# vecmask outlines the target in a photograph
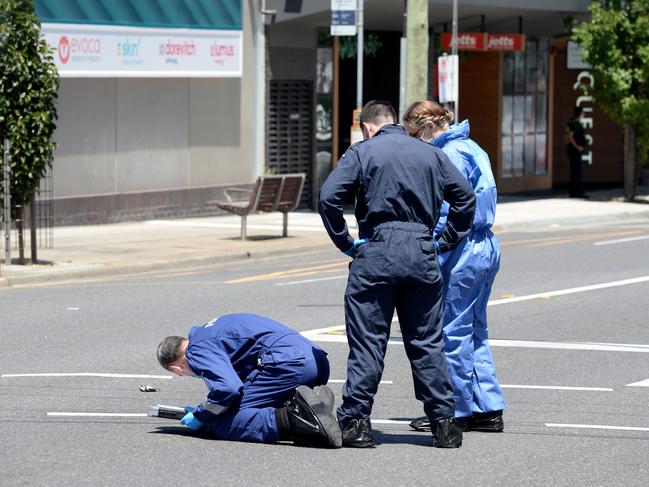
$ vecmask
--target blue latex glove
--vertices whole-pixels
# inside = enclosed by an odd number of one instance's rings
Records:
[[[365,238],[361,239],[355,239],[353,244],[348,250],[344,252],[348,256],[353,258],[355,254],[355,250],[362,245],[368,242],[368,238]]]
[[[203,423],[194,416],[193,412],[188,412],[180,421],[180,423],[195,431],[199,429],[203,426]]]
[[[195,407],[191,406],[185,406],[184,409],[186,413],[193,413],[196,409]]]

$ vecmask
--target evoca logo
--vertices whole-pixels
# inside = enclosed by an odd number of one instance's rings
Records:
[[[70,55],[70,44],[67,36],[64,35],[60,37],[58,45],[58,52],[59,58],[64,65],[68,62]]]

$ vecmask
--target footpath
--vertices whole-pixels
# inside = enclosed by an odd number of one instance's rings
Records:
[[[248,217],[248,240],[240,240],[240,218],[236,216],[223,216],[70,227],[55,227],[53,231],[53,248],[38,249],[38,264],[16,265],[17,250],[12,251],[12,265],[0,265],[0,286],[27,285],[76,279],[83,279],[197,267],[256,258],[301,254],[333,247],[317,213],[297,211],[289,215],[288,238],[282,238],[282,217],[280,213],[256,214]],[[625,221],[649,221],[649,192],[646,187],[638,203],[622,202],[620,190],[590,192],[591,200],[573,199],[562,197],[530,197],[506,196],[500,199],[494,229],[496,233],[509,233]],[[354,235],[357,229],[352,214],[346,216]]]

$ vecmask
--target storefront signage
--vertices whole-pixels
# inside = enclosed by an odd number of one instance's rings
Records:
[[[456,42],[457,44],[457,49],[461,51],[480,51],[485,50],[487,39],[487,33],[458,33]],[[452,33],[441,33],[441,47],[442,51],[450,51],[452,48]]]
[[[353,36],[357,34],[356,23],[357,0],[331,0],[331,21],[330,34],[333,36]]]
[[[571,70],[572,69],[587,70],[591,68],[591,65],[584,60],[581,47],[577,43],[573,41],[567,41],[567,69]]]
[[[476,33],[458,33],[457,38],[457,51],[525,51],[525,34],[498,34]],[[441,33],[441,51],[452,51],[452,33]]]
[[[45,39],[54,51],[54,58],[60,77],[242,77],[242,32],[237,30],[171,29],[74,24],[51,24],[43,23],[42,30]]]
[[[582,154],[581,158],[583,162],[589,165],[593,165],[593,153],[591,149],[593,142],[593,137],[591,133],[594,125],[593,112],[593,97],[585,92],[591,91],[595,81],[593,76],[588,70],[579,72],[572,87],[578,95],[575,101],[575,107],[581,107],[585,115],[580,121],[586,132],[585,136],[588,145]]]

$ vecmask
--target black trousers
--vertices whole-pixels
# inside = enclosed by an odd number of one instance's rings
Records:
[[[377,227],[370,241],[361,246],[351,265],[345,297],[346,326],[349,348],[346,383],[343,389],[343,402],[337,411],[339,421],[343,426],[352,420],[370,416],[374,399],[383,371],[385,354],[395,308],[398,315],[406,353],[411,365],[416,398],[423,402],[425,414],[432,420],[453,417],[455,412],[452,387],[444,354],[442,300],[443,287],[434,242],[427,226],[415,223],[392,222]]]
[[[570,161],[570,197],[580,197],[584,195],[584,192],[582,184],[582,167],[583,163],[581,157],[583,154],[571,145],[567,145],[567,154]]]

